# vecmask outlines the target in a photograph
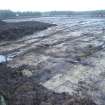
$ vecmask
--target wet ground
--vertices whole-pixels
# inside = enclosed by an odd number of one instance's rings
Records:
[[[47,88],[57,92],[67,92],[70,94],[76,94],[84,96],[88,96],[92,98],[97,104],[101,105],[105,105],[105,34],[103,30],[105,26],[105,20],[103,19],[89,18],[81,18],[59,17],[45,17],[43,18],[35,18],[27,19],[25,20],[32,20],[52,23],[57,24],[57,26],[51,27],[46,30],[38,32],[15,41],[9,41],[1,42],[0,45],[0,54],[4,54],[8,57],[12,57],[12,60],[8,62],[8,65],[12,67],[18,67],[23,65],[27,65],[29,67],[24,69],[24,75],[31,76],[32,76],[39,79],[40,84],[41,84]],[[10,20],[6,20],[9,22],[24,21],[22,20],[17,20],[14,19]]]

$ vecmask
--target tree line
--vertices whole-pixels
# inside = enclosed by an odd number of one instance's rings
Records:
[[[20,17],[33,16],[37,17],[41,16],[41,13],[39,12],[30,12],[32,11],[28,12],[29,11],[25,12],[14,12],[10,10],[0,10],[0,19],[4,19],[11,18]]]
[[[57,11],[43,12],[34,12],[30,11],[22,12],[14,12],[10,10],[0,10],[0,19],[14,18],[19,17],[33,17],[48,16],[84,16],[99,17],[105,17],[105,10],[90,11],[80,12],[66,11]]]

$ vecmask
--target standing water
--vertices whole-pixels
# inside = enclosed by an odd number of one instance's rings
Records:
[[[6,62],[6,57],[4,55],[0,55],[0,63]]]
[[[15,56],[7,55],[9,56],[5,55],[0,55],[0,63],[6,62],[12,60],[12,58]]]

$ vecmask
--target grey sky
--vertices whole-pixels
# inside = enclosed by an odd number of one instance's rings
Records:
[[[0,9],[10,9],[14,11],[47,11],[58,10],[56,11],[63,10],[78,11],[94,10],[105,9],[105,0],[0,0]]]

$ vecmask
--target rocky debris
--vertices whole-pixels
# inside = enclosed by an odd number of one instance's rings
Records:
[[[21,71],[19,71],[19,69],[7,67],[6,64],[0,64],[0,94],[1,98],[0,99],[0,105],[97,105],[88,97],[81,97],[74,95],[75,96],[71,96],[66,93],[56,93],[47,89],[41,85],[36,82],[33,78],[29,78],[25,76],[22,75]]]
[[[15,40],[24,36],[27,35],[33,34],[34,32],[42,30],[49,28],[47,27],[55,26],[55,24],[43,23],[44,22],[30,21],[24,22],[12,23],[8,23],[1,21],[0,22],[0,40]]]

